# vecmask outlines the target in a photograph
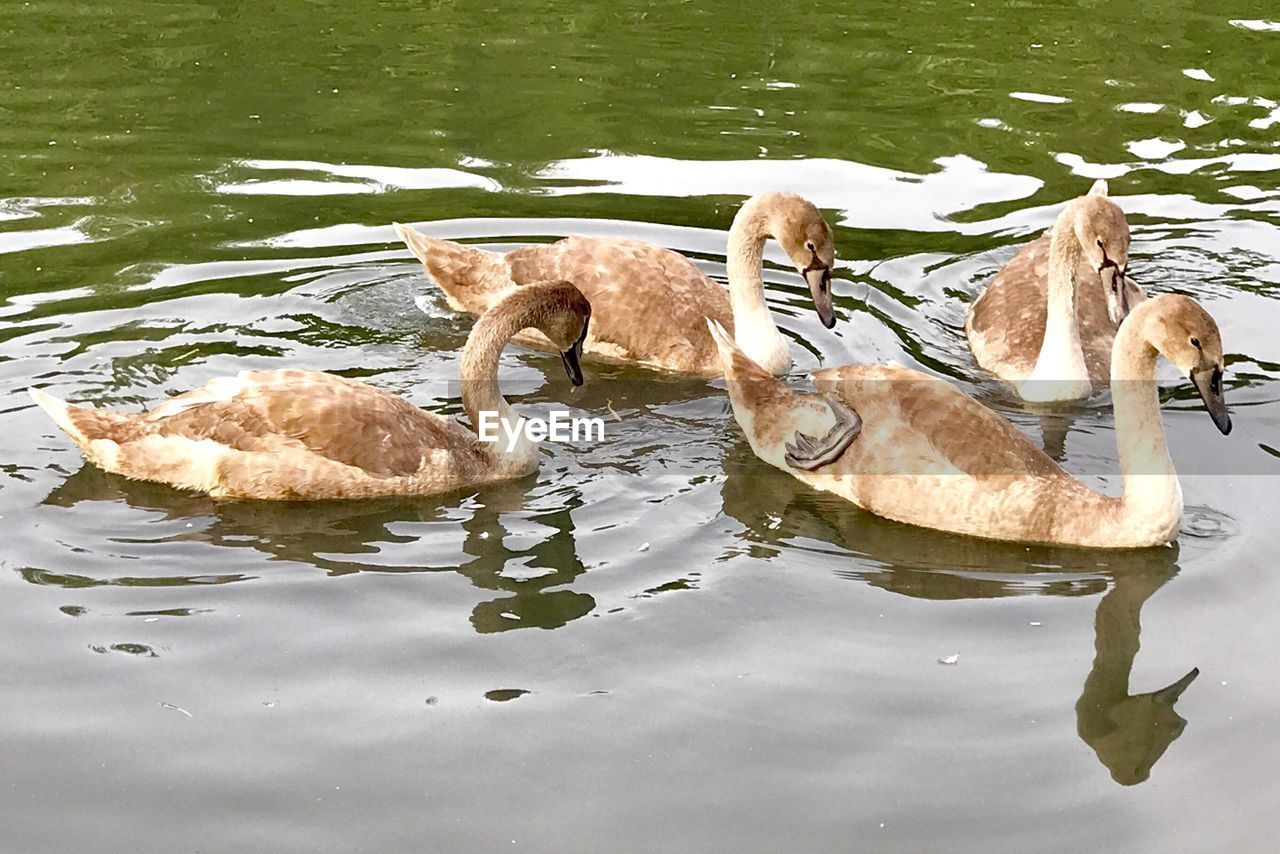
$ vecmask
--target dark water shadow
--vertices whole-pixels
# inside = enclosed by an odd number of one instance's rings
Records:
[[[990,598],[1018,595],[1075,596],[1102,594],[1095,616],[1094,661],[1075,706],[1078,732],[1118,784],[1131,785],[1147,780],[1152,768],[1187,725],[1175,709],[1176,702],[1200,672],[1195,668],[1160,690],[1131,695],[1130,676],[1140,645],[1140,613],[1144,602],[1179,573],[1179,546],[1115,552],[1006,544],[936,532],[884,520],[833,496],[813,490],[784,473],[751,464],[749,448],[731,453],[723,491],[725,512],[743,524],[742,537],[758,548],[812,549],[859,559],[835,574],[912,598],[947,600]]]
[[[422,498],[290,503],[218,500],[156,484],[128,480],[86,463],[45,497],[43,504],[71,508],[84,502],[113,501],[161,514],[163,519],[199,519],[201,524],[183,533],[145,540],[115,540],[122,543],[199,541],[218,547],[255,550],[275,560],[309,564],[335,577],[358,572],[403,573],[458,571],[480,589],[505,594],[475,605],[470,621],[477,632],[489,633],[521,628],[558,628],[593,611],[593,597],[562,588],[586,570],[576,550],[572,510],[581,504],[580,498],[558,496],[557,507],[546,511],[530,510],[532,478],[490,484],[472,492]],[[463,560],[456,564],[440,559],[441,549],[410,530],[414,523],[455,521],[465,534],[461,547]],[[528,546],[507,546],[512,537],[503,516],[512,513],[547,530]],[[45,573],[28,581],[58,585],[58,579]],[[192,575],[186,583],[209,583],[204,576]],[[93,586],[93,579],[84,584],[72,582],[65,586]],[[387,551],[398,559],[384,561]],[[184,578],[167,579],[180,585]]]

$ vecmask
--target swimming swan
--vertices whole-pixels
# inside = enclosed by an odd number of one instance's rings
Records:
[[[1122,210],[1107,197],[1107,184],[1099,179],[1087,195],[1069,202],[1050,230],[1021,249],[996,276],[971,307],[964,328],[977,363],[1011,385],[1024,400],[1042,402],[1084,399],[1109,380],[1113,342],[1119,322],[1146,294],[1127,274],[1130,233]]]
[[[478,315],[515,286],[536,279],[568,279],[590,299],[594,315],[584,352],[613,361],[633,362],[664,370],[713,377],[722,375],[719,359],[703,318],[710,316],[736,335],[737,342],[756,362],[774,374],[784,374],[793,364],[786,340],[776,326],[766,302],[762,276],[764,243],[771,236],[777,239],[805,279],[822,323],[830,329],[835,323],[830,287],[834,252],[833,234],[816,206],[793,193],[770,192],[750,198],[735,215],[728,239],[728,292],[678,252],[632,239],[571,236],[551,244],[528,246],[503,254],[430,237],[397,223],[395,229],[455,309]],[[517,342],[545,347],[547,342],[528,335]]]
[[[299,370],[251,371],[217,379],[138,414],[71,406],[35,388],[29,393],[93,463],[110,472],[223,497],[284,500],[334,499],[436,493],[530,473],[538,468],[538,449],[523,433],[508,448],[507,427],[513,435],[520,419],[498,392],[497,371],[501,349],[515,333],[528,327],[537,328],[562,351],[565,367],[574,386],[583,383],[578,361],[592,310],[586,298],[567,282],[529,284],[500,300],[476,322],[463,351],[460,371],[462,404],[473,426],[479,427],[482,412],[497,429],[498,442],[486,442],[454,420],[423,411],[395,394],[337,375]]]
[[[1065,472],[1013,425],[945,381],[896,365],[853,365],[820,370],[813,375],[818,394],[796,392],[752,363],[719,327],[713,329],[723,360],[734,414],[758,457],[819,489],[834,493],[873,513],[901,522],[991,539],[1089,547],[1141,547],[1167,543],[1178,534],[1182,511],[1181,489],[1164,441],[1154,374],[1158,354],[1163,354],[1192,380],[1217,428],[1226,435],[1232,427],[1222,392],[1223,352],[1217,324],[1193,299],[1178,295],[1161,295],[1141,303],[1124,319],[1116,339],[1111,372],[1118,450],[1124,485],[1121,497],[1102,496]]]

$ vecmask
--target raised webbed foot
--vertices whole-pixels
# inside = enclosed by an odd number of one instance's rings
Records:
[[[808,472],[836,461],[859,435],[862,427],[861,417],[840,400],[828,395],[821,395],[836,417],[836,423],[822,438],[815,438],[796,431],[794,444],[787,442],[785,458],[788,465]]]

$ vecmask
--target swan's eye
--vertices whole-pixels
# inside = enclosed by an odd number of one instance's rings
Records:
[[[1103,250],[1105,255],[1105,248],[1103,242],[1099,237],[1096,242],[1097,242],[1098,247]]]
[[[1196,337],[1191,337],[1190,342],[1194,347],[1199,348],[1201,347],[1201,341]]]
[[[816,251],[815,243],[809,241],[806,245],[807,249],[812,252]]]

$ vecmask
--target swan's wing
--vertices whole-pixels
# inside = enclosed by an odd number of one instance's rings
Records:
[[[659,359],[672,352],[688,351],[699,359],[714,361],[713,345],[704,318],[715,318],[732,331],[732,319],[726,288],[710,279],[688,259],[671,250],[637,240],[573,236],[548,246],[525,247],[506,255],[512,279],[520,283],[551,279],[569,280],[585,294],[593,306],[589,338],[615,346],[639,361]]]
[[[276,447],[281,439],[293,440],[318,455],[382,476],[405,476],[419,471],[424,455],[434,450],[479,454],[478,438],[457,423],[423,411],[398,396],[369,385],[330,374],[293,370],[242,373],[235,377],[219,378],[200,388],[175,396],[147,413],[146,420],[158,434],[212,440],[238,450],[261,450]]]
[[[966,324],[970,344],[979,364],[1006,380],[1021,380],[1032,372],[1042,344],[1046,318],[1049,237],[1048,232],[1022,247],[996,275],[971,308]]]
[[[977,477],[1012,475],[1061,475],[1063,470],[1011,423],[946,381],[904,367],[881,365],[854,365],[824,369],[813,374],[815,386],[821,393],[837,395],[862,418],[862,432],[850,450],[863,446],[860,454],[845,454],[855,473],[932,475],[962,473]]]

